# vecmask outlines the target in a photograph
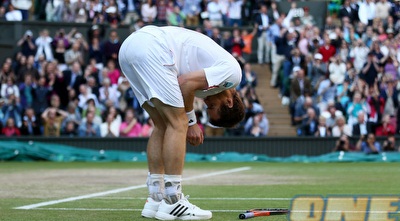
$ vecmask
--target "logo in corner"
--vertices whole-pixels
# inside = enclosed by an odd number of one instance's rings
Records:
[[[297,196],[292,199],[290,211],[288,220],[293,221],[329,221],[333,220],[344,221],[400,221],[400,195],[330,195],[326,197],[323,197],[319,195],[305,195],[303,196]]]

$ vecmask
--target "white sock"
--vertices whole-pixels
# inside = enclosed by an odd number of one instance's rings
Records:
[[[149,193],[149,196],[156,201],[161,201],[164,197],[164,175],[162,174],[150,174],[149,172],[148,176],[146,184],[147,184]]]
[[[182,177],[181,175],[165,175],[164,177],[165,189],[165,193],[167,200],[168,203],[173,204],[179,201],[181,197],[182,189],[181,185]]]

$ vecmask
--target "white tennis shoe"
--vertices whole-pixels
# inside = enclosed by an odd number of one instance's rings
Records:
[[[188,201],[189,196],[185,197],[182,193],[181,195],[181,199],[177,202],[176,203],[171,205],[166,203],[165,200],[162,200],[155,215],[155,218],[159,220],[206,220],[212,218],[212,214],[211,211],[203,210],[196,206],[192,204]]]
[[[144,206],[144,208],[141,213],[142,216],[148,218],[154,218],[156,214],[161,203],[156,201],[150,197],[148,197]]]

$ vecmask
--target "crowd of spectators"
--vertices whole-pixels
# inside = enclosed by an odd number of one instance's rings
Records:
[[[118,52],[123,39],[120,39],[116,30],[118,24],[129,24],[134,26],[133,32],[148,24],[162,24],[194,26],[194,29],[207,35],[232,54],[239,62],[243,71],[242,82],[237,87],[246,105],[246,118],[239,126],[229,129],[217,128],[209,124],[206,112],[206,107],[202,99],[195,99],[195,109],[198,121],[206,136],[267,136],[269,128],[269,122],[256,93],[257,75],[252,69],[250,62],[253,38],[256,34],[256,28],[250,33],[247,28],[221,32],[212,12],[212,7],[223,7],[215,1],[209,3],[208,15],[200,15],[201,9],[190,16],[189,11],[201,6],[205,2],[195,1],[177,2],[173,1],[142,2],[134,1],[100,1],[96,0],[86,1],[36,1],[43,3],[35,6],[34,11],[21,9],[17,1],[3,1],[5,19],[11,21],[9,13],[25,15],[21,19],[31,19],[51,21],[90,22],[91,26],[87,33],[81,32],[74,28],[66,30],[62,27],[53,34],[44,29],[37,33],[27,30],[17,42],[18,52],[5,60],[1,65],[0,73],[1,89],[0,102],[1,136],[37,136],[122,137],[148,137],[152,130],[152,122],[148,115],[139,105],[127,79],[119,69]],[[221,25],[231,24],[236,27],[243,25],[245,20],[234,17],[235,12],[222,20]],[[174,24],[169,20],[171,7],[175,13],[175,19],[179,13],[187,19]],[[107,21],[111,27],[108,31],[104,28]],[[154,17],[145,15],[153,10]],[[115,14],[115,20],[110,19],[110,14]],[[10,16],[15,19],[20,16]]]
[[[384,150],[378,145],[374,145],[376,136],[391,136],[400,134],[399,93],[400,85],[399,81],[400,43],[400,0],[375,0],[344,0],[336,9],[330,11],[322,27],[317,26],[315,20],[307,7],[302,8],[297,6],[296,2],[292,2],[289,12],[275,12],[274,6],[264,10],[265,18],[260,24],[265,28],[261,29],[266,37],[258,40],[265,41],[264,45],[272,45],[258,48],[258,63],[270,63],[272,67],[272,75],[270,86],[278,88],[283,104],[289,107],[292,120],[292,125],[296,127],[298,136],[330,137],[359,137],[360,139],[350,150],[361,150],[365,152],[378,152]]]

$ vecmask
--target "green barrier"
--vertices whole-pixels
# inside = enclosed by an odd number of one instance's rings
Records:
[[[66,162],[82,161],[87,162],[145,162],[147,159],[145,152],[116,151],[114,150],[97,150],[78,148],[70,146],[54,144],[49,144],[38,142],[26,142],[8,141],[6,142],[0,142],[0,161],[43,161]],[[186,162],[276,162],[301,162],[305,163],[322,162],[400,162],[400,152],[384,152],[377,154],[366,154],[358,152],[333,152],[318,156],[313,156],[295,155],[288,157],[269,157],[265,155],[247,153],[245,154],[234,152],[224,152],[216,154],[204,154],[186,153]]]

